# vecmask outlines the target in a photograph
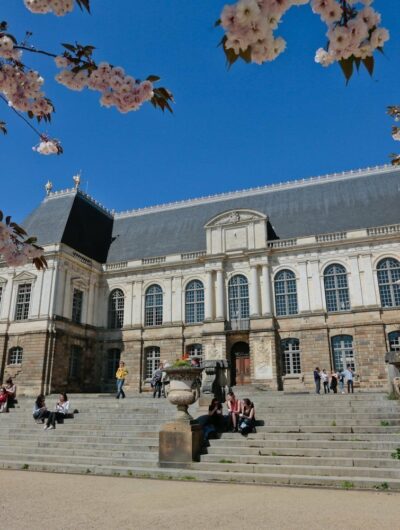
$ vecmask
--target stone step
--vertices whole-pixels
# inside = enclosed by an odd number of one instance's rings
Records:
[[[236,447],[239,449],[249,447],[269,448],[280,447],[290,448],[331,449],[354,449],[362,450],[366,449],[373,450],[393,450],[400,446],[400,436],[398,441],[385,442],[355,441],[317,441],[307,440],[301,441],[280,439],[276,440],[239,439],[235,440],[222,438],[218,440],[212,440],[209,444],[213,447]]]
[[[264,420],[259,421],[260,426],[281,426],[283,427],[296,425],[303,426],[326,426],[330,427],[343,426],[390,426],[400,426],[400,419],[395,419],[386,415],[385,415],[380,418],[368,418],[370,417],[359,419],[357,415],[352,418],[341,419],[340,417],[334,417],[317,419],[295,418],[284,420],[280,418],[276,419],[269,417]],[[386,425],[387,422],[390,425]]]
[[[48,437],[32,439],[13,440],[12,446],[10,440],[5,438],[0,440],[0,448],[7,447],[21,447],[21,449],[33,447],[59,448],[61,443],[63,448],[70,449],[76,449],[83,448],[94,449],[98,448],[106,450],[116,450],[125,451],[130,449],[135,450],[151,451],[158,450],[158,436],[153,438],[139,438],[134,439],[124,438],[100,438],[68,437],[56,435],[55,433]]]
[[[304,433],[297,432],[293,433],[284,433],[284,440],[308,440],[315,441],[319,440],[326,441],[381,441],[385,442],[394,441],[400,441],[400,432],[397,434],[386,434],[388,433],[374,434],[368,433],[364,434],[342,433],[333,433],[329,432],[319,433]],[[249,434],[246,438],[248,440],[281,440],[283,436],[280,432],[268,433],[257,432]],[[231,439],[238,439],[238,434],[236,433],[225,432],[221,435],[224,440]]]
[[[257,427],[257,432],[264,433],[272,433],[277,432],[288,433],[292,432],[315,433],[392,433],[396,434],[400,433],[400,429],[399,426],[372,426],[368,425],[342,426],[316,426],[304,425],[282,426],[261,426]]]
[[[395,479],[400,480],[400,469],[396,469],[364,468],[360,467],[354,468],[334,466],[323,466],[293,465],[281,465],[255,464],[207,463],[201,462],[191,464],[191,469],[195,469],[215,471],[221,471],[235,473],[239,472],[264,474],[275,473],[294,475],[316,475],[331,476],[329,475],[352,477],[350,476],[373,478],[378,478],[383,476],[387,479]]]
[[[381,450],[357,449],[319,449],[311,448],[271,447],[260,448],[258,447],[250,447],[238,449],[237,447],[217,446],[210,446],[207,450],[207,454],[221,455],[221,459],[225,458],[230,460],[230,455],[238,456],[239,454],[266,456],[305,456],[325,458],[325,457],[354,458],[380,458],[387,459],[391,457],[391,451]]]
[[[26,453],[21,455],[15,453],[13,454],[1,454],[1,460],[5,461],[9,460],[14,461],[18,459],[25,462],[35,462],[40,463],[44,461],[49,464],[78,464],[90,466],[95,465],[130,467],[140,466],[141,467],[157,467],[158,465],[157,458],[147,459],[140,458],[136,459],[124,458],[85,456],[79,456],[71,455],[65,456],[59,453],[54,454],[40,455]]]
[[[237,464],[235,463],[259,465],[257,464],[288,465],[326,466],[354,467],[387,468],[396,469],[400,470],[400,461],[387,458],[350,458],[314,457],[296,456],[292,457],[286,456],[271,456],[249,455],[240,453],[240,455],[230,455],[229,459],[223,459],[220,455],[208,454],[201,455],[201,462],[214,463]]]
[[[36,439],[47,440],[46,436],[59,441],[60,442],[78,442],[85,441],[89,443],[97,442],[100,443],[106,443],[114,441],[117,443],[127,443],[140,442],[144,439],[150,439],[158,441],[158,432],[150,433],[151,432],[142,433],[138,433],[134,436],[131,435],[117,436],[107,433],[89,436],[81,433],[78,433],[74,435],[64,433],[59,429],[55,429],[57,430],[43,431],[35,436],[31,434],[21,438],[28,440]],[[2,439],[15,441],[21,439],[12,434],[8,433],[1,437]]]
[[[373,478],[352,476],[316,476],[273,473],[269,474],[255,473],[237,473],[218,471],[205,471],[201,469],[153,468],[139,467],[93,466],[70,464],[54,464],[31,462],[24,462],[8,460],[4,461],[0,459],[0,468],[9,469],[66,473],[92,474],[110,476],[120,476],[140,478],[150,478],[168,480],[181,480],[191,482],[198,481],[255,484],[259,484],[326,487],[342,489],[379,489],[400,490],[400,479],[389,479],[385,476]]]

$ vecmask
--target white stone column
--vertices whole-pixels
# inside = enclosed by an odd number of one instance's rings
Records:
[[[257,265],[253,265],[251,268],[251,289],[250,294],[251,292],[250,299],[250,316],[260,316],[259,290],[259,286],[258,269]]]
[[[182,322],[183,318],[182,303],[182,276],[172,278],[172,322]]]
[[[132,308],[132,325],[144,325],[144,297],[142,291],[143,281],[137,281],[132,284],[133,295]]]
[[[63,263],[58,263],[57,268],[57,272],[56,279],[55,283],[53,287],[54,291],[54,296],[55,304],[54,313],[59,316],[63,316],[63,307],[64,303],[65,287],[66,275],[65,268]]]
[[[319,259],[310,260],[307,267],[308,271],[308,276],[310,280],[310,293],[311,311],[322,311],[324,306],[323,305],[321,289],[321,281],[324,281],[320,278],[319,265]]]
[[[361,307],[364,305],[363,301],[360,277],[359,271],[358,260],[358,256],[352,256],[349,258],[350,266],[350,273],[349,282],[350,304],[351,308]]]
[[[13,282],[10,276],[6,279],[8,280],[6,284],[3,284],[2,300],[1,307],[1,314],[2,318],[7,319],[11,319],[15,318],[11,311],[15,311],[15,307],[12,306]]]
[[[262,266],[262,312],[264,316],[272,316],[272,306],[271,285],[269,269],[269,264],[265,263]]]
[[[163,323],[171,323],[172,319],[172,278],[167,278],[165,281],[165,289],[163,305],[164,306],[163,317]]]
[[[66,277],[64,295],[64,299],[63,316],[70,319],[72,315],[72,292],[71,275],[71,271],[67,270],[66,271]]]
[[[371,254],[364,254],[359,257],[360,267],[361,284],[362,288],[363,298],[365,306],[371,306],[380,305],[379,292],[375,288],[376,273],[373,269],[372,264],[372,258]]]
[[[32,288],[31,297],[30,318],[36,318],[39,316],[42,293],[43,277],[46,271],[42,270],[38,271],[38,275],[35,282],[33,283]]]
[[[224,300],[225,302],[224,290],[225,292],[224,277],[223,270],[219,269],[221,270],[217,270],[216,275],[217,292],[216,301],[216,318],[223,320],[225,319],[225,305]]]
[[[297,264],[299,272],[299,279],[297,287],[298,304],[300,313],[305,312],[310,312],[310,301],[308,285],[307,274],[307,263],[304,261]]]
[[[213,318],[213,270],[207,270],[206,273],[205,299],[205,320],[212,320]]]

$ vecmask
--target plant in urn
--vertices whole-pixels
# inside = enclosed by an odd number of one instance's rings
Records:
[[[168,396],[169,401],[173,404],[177,406],[177,412],[176,419],[189,422],[193,419],[188,412],[188,407],[198,399],[200,394],[201,378],[202,368],[192,364],[186,360],[177,360],[173,365],[165,369],[170,382]]]

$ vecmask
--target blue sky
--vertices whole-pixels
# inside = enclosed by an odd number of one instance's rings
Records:
[[[261,66],[236,63],[228,72],[222,51],[217,45],[222,35],[221,30],[212,26],[225,2],[213,0],[119,0],[115,2],[92,0],[92,16],[82,13],[76,8],[73,14],[62,18],[34,15],[26,10],[22,0],[0,0],[1,17],[10,23],[10,32],[21,38],[27,29],[35,33],[32,40],[38,47],[58,52],[60,42],[78,42],[97,46],[95,58],[123,66],[128,73],[138,78],[157,73],[175,95],[174,115],[164,114],[147,105],[138,112],[123,115],[114,109],[101,109],[96,92],[75,93],[53,81],[56,70],[51,59],[25,54],[27,65],[38,68],[46,79],[45,90],[57,108],[49,134],[62,140],[66,154],[59,157],[43,157],[31,150],[37,139],[30,130],[10,113],[4,104],[0,108],[0,118],[8,121],[9,135],[0,139],[2,197],[0,208],[21,221],[44,197],[43,185],[50,178],[56,190],[72,186],[72,175],[81,169],[84,189],[107,207],[122,210],[350,169],[387,163],[389,154],[397,148],[390,135],[391,119],[385,115],[386,105],[400,103],[400,7],[397,0],[375,0],[375,8],[382,13],[384,26],[391,30],[391,39],[386,45],[385,56],[378,56],[373,79],[364,72],[354,76],[347,87],[338,65],[326,69],[314,63],[315,50],[325,44],[325,26],[309,7],[294,8],[286,15],[278,33],[287,40],[288,48],[275,62]]]

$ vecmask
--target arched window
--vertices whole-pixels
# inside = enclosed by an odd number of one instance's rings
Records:
[[[297,294],[295,274],[289,270],[282,270],[276,274],[274,281],[275,295],[276,315],[281,316],[297,314],[298,312]]]
[[[188,355],[189,359],[189,360],[193,360],[197,362],[201,365],[203,358],[203,354],[202,345],[200,344],[191,344],[186,347],[186,354]]]
[[[400,331],[395,331],[388,334],[389,344],[390,351],[400,351]]]
[[[109,300],[109,328],[114,329],[119,329],[123,327],[124,321],[124,292],[120,289],[115,289],[110,293]]]
[[[324,276],[325,295],[327,311],[332,312],[350,310],[350,302],[346,270],[341,264],[332,264],[325,269]]]
[[[301,368],[300,345],[299,339],[295,338],[289,338],[287,339],[283,339],[281,342],[282,366],[284,375],[293,374],[301,374]]]
[[[377,270],[377,275],[382,307],[396,307],[400,306],[400,262],[393,258],[385,258],[378,263]]]
[[[155,346],[150,346],[145,349],[144,375],[145,379],[151,379],[154,372],[159,366],[160,362],[160,348]]]
[[[249,319],[249,301],[248,282],[245,276],[241,275],[236,275],[230,279],[228,285],[229,313],[229,317],[231,321],[245,319]]]
[[[145,297],[145,326],[153,326],[162,325],[163,319],[163,295],[161,287],[157,285],[152,285],[147,289]]]
[[[193,280],[187,285],[185,295],[185,319],[186,323],[196,323],[204,321],[204,287],[202,282],[198,280]]]
[[[19,347],[14,347],[9,350],[9,354],[8,363],[10,365],[18,365],[22,364],[23,352],[23,348]]]
[[[106,369],[106,379],[111,380],[115,379],[115,375],[119,365],[121,353],[120,349],[116,348],[113,348],[108,350],[107,354]]]
[[[353,346],[353,337],[349,335],[338,335],[331,338],[332,345],[333,359],[334,368],[338,373],[346,369],[349,364],[354,371],[355,369],[355,362]]]

